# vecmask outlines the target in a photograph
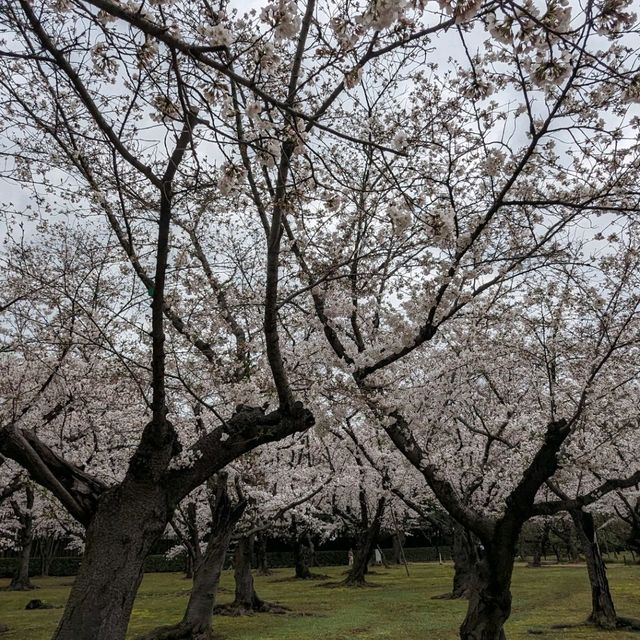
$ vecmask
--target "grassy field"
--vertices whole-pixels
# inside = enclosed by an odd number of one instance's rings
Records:
[[[244,618],[221,618],[215,622],[218,635],[229,640],[456,640],[466,603],[429,599],[448,590],[452,574],[452,567],[433,564],[412,564],[408,578],[402,568],[382,569],[369,579],[380,587],[354,590],[321,587],[322,583],[286,581],[292,570],[277,570],[272,577],[257,577],[257,592],[265,599],[287,605],[293,611],[285,615],[261,614]],[[563,629],[551,629],[550,625],[561,623],[579,625],[587,616],[590,598],[585,568],[577,566],[534,569],[521,566],[515,570],[513,614],[506,628],[509,640],[537,637],[567,640],[640,640],[640,634],[628,632],[599,632],[586,625]],[[37,592],[19,593],[0,591],[0,621],[10,627],[10,632],[1,635],[2,640],[49,640],[62,609],[24,611],[24,605],[35,596],[57,606],[64,604],[71,578],[47,578],[35,580],[41,587]],[[139,592],[127,638],[131,638],[160,624],[167,624],[180,620],[191,585],[178,574],[150,574],[145,577]],[[619,615],[640,617],[640,567],[617,565],[608,570]],[[219,602],[232,600],[232,574],[225,571]],[[341,578],[344,567],[323,569],[334,580]],[[527,632],[531,629],[543,632],[541,636],[532,636]]]

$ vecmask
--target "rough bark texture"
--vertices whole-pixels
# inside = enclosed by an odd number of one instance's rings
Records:
[[[232,603],[215,607],[215,613],[223,615],[231,615],[235,616],[246,615],[259,612],[284,613],[287,609],[279,605],[266,602],[260,599],[256,592],[251,567],[254,545],[254,535],[240,537],[234,553],[234,565],[235,597]]]
[[[17,501],[12,501],[12,508],[20,524],[20,530],[18,536],[18,540],[20,547],[20,562],[9,586],[9,590],[24,591],[38,588],[30,581],[29,568],[32,548],[34,543],[32,510],[34,505],[34,494],[33,489],[28,483],[25,487],[26,509],[22,508]]]
[[[485,556],[477,562],[476,567],[474,586],[470,593],[468,611],[460,630],[460,640],[507,640],[504,631],[504,624],[511,612],[511,594],[510,589],[511,579],[515,557],[515,538],[510,545],[508,541],[501,541],[491,547]]]
[[[375,548],[376,542],[378,538],[385,506],[385,499],[384,497],[379,500],[376,512],[370,525],[359,533],[355,550],[353,564],[342,584],[351,587],[362,587],[366,585],[365,577],[368,571],[368,565]]]
[[[295,574],[296,579],[310,579],[314,577],[310,570],[309,565],[312,558],[313,551],[305,542],[304,536],[300,537],[296,535],[294,538],[293,551]]]
[[[166,494],[157,486],[127,481],[104,495],[87,530],[84,557],[54,638],[58,640],[119,640],[125,636],[132,607],[142,577],[143,563],[152,546],[162,534],[169,520],[172,510],[167,503]]]
[[[604,629],[614,629],[617,625],[617,617],[612,597],[610,592],[605,563],[600,550],[597,538],[592,514],[582,510],[571,510],[570,514],[575,525],[578,538],[581,543],[586,562],[590,582],[592,598],[592,609],[589,621]]]
[[[472,533],[460,524],[456,523],[453,527],[453,538],[452,553],[454,564],[454,575],[452,592],[439,597],[446,599],[452,599],[469,598],[476,584],[476,578],[477,564],[479,559],[476,541]]]
[[[254,581],[251,569],[251,565],[253,553],[254,540],[253,536],[249,536],[240,538],[235,551],[234,561],[235,598],[233,604],[238,608],[250,611],[261,609],[263,602],[257,595],[255,590]]]
[[[242,502],[234,506],[228,496],[226,475],[221,475],[217,483],[215,501],[212,501],[212,514],[211,531],[206,549],[194,571],[193,586],[183,619],[178,625],[159,628],[143,636],[140,640],[213,640],[212,620],[217,590],[234,527],[243,513],[246,503]]]

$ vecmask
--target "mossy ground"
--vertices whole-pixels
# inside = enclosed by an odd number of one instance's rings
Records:
[[[446,592],[451,584],[452,566],[433,564],[411,564],[409,578],[402,567],[378,570],[370,579],[380,588],[362,589],[326,588],[318,581],[283,582],[292,570],[282,568],[269,577],[256,577],[258,595],[267,600],[285,604],[293,610],[285,615],[258,614],[250,617],[216,619],[215,626],[220,637],[230,640],[456,640],[458,627],[464,615],[465,603],[460,601],[430,600],[432,596]],[[550,629],[551,624],[579,624],[587,618],[590,598],[585,567],[580,566],[531,568],[517,566],[515,573],[513,591],[513,614],[507,626],[508,640],[522,640],[536,637],[567,640],[640,640],[640,633],[598,631],[587,625],[561,629]],[[24,606],[34,596],[55,605],[63,605],[71,583],[71,578],[41,578],[33,581],[42,587],[36,592],[0,592],[0,622],[9,626],[11,631],[1,636],[2,640],[49,640],[63,609],[25,611]],[[191,584],[179,574],[150,574],[145,577],[137,598],[128,636],[132,638],[159,625],[174,623],[181,618]],[[608,570],[618,614],[640,618],[640,566],[611,565]],[[228,570],[223,577],[219,603],[232,600],[232,574]],[[322,568],[333,582],[341,578],[345,567]],[[541,631],[543,635],[530,635],[529,629]]]

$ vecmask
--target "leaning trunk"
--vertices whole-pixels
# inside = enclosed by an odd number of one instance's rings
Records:
[[[617,617],[609,586],[606,570],[606,566],[599,547],[592,514],[581,510],[572,510],[570,514],[575,525],[578,538],[581,543],[586,562],[591,587],[592,601],[592,609],[589,620],[599,627],[606,629],[614,629],[617,625]]]
[[[205,553],[194,567],[193,586],[183,619],[179,624],[166,627],[161,627],[143,636],[140,640],[213,640],[212,620],[217,590],[234,527],[243,513],[246,503],[242,502],[233,507],[228,495],[226,474],[220,474],[216,487],[215,503],[212,500],[212,509],[211,532]]]
[[[383,512],[384,512],[385,499],[381,498],[371,525],[365,531],[360,534],[354,556],[353,564],[346,578],[343,583],[345,586],[360,587],[366,584],[365,577],[368,570],[368,565],[375,548],[376,542],[379,536]]]
[[[506,640],[504,625],[511,612],[511,597],[510,586],[515,558],[517,534],[513,539],[509,538],[501,541],[486,544],[487,550],[485,555],[477,562],[475,583],[470,595],[468,608],[466,617],[460,629],[460,640]]]
[[[64,613],[53,640],[124,640],[134,600],[142,578],[144,561],[154,543],[160,538],[171,516],[171,509],[164,491],[156,485],[124,480],[123,484],[109,491],[103,495],[87,530],[84,557],[70,594]]]
[[[191,640],[212,640],[212,630],[211,623],[217,590],[234,526],[241,517],[245,504],[243,503],[234,508],[224,493],[226,499],[219,500],[214,516],[211,535],[201,564],[195,568],[193,587],[182,624],[190,628],[192,633]]]

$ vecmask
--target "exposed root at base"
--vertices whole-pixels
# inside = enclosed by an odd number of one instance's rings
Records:
[[[136,640],[214,640],[214,636],[210,628],[208,629],[182,622],[175,625],[170,625],[157,628],[143,635],[137,637]]]
[[[302,581],[309,580],[309,581],[318,580],[329,580],[330,576],[323,574],[313,574],[313,573],[305,577],[301,577],[293,576],[271,580],[268,582],[273,583],[286,583]]]
[[[320,584],[316,585],[317,587],[332,588],[381,588],[383,585],[367,582],[368,581],[360,582],[350,582],[345,580],[338,582],[327,582]]]
[[[230,616],[235,617],[253,615],[257,613],[268,613],[282,615],[292,611],[287,607],[276,603],[262,602],[258,605],[250,607],[233,603],[217,605],[214,610],[214,615]]]

